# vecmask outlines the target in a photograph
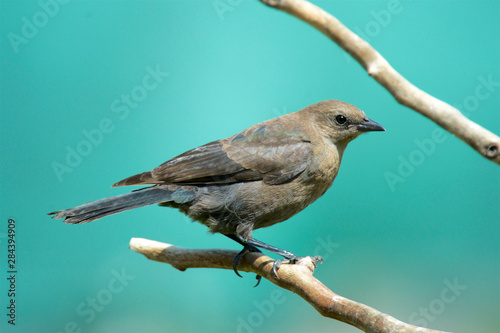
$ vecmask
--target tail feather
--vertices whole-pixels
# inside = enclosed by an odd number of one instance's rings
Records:
[[[103,217],[136,208],[163,202],[167,202],[172,200],[173,191],[155,186],[153,186],[128,193],[91,202],[72,208],[49,213],[48,215],[54,215],[53,218],[58,219],[65,218],[64,223],[78,224],[89,222],[99,219]]]
[[[145,172],[138,174],[134,175],[115,183],[111,187],[129,186],[132,185],[143,185],[160,184],[164,182],[158,180],[153,177],[151,172]]]

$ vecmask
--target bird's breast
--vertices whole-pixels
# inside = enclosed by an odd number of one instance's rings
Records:
[[[305,173],[304,177],[307,179],[319,188],[325,186],[330,187],[334,180],[339,170],[342,154],[342,153],[335,145],[328,141],[324,141],[314,146],[313,158]]]
[[[340,163],[340,155],[337,150],[327,145],[322,151],[316,152],[310,164],[306,170],[292,181],[285,184],[277,185],[267,185],[260,183],[259,187],[259,191],[255,193],[258,200],[258,205],[263,213],[255,224],[254,229],[266,227],[285,220],[291,217],[301,211],[320,197],[330,188],[338,172]]]

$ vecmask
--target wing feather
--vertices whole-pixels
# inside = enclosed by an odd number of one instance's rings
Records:
[[[301,134],[300,126],[292,126],[292,130],[285,130],[278,118],[251,127],[229,138],[212,142],[188,151],[162,164],[151,171],[129,177],[113,185],[114,186],[154,184],[174,184],[199,185],[226,184],[238,182],[262,180],[266,183],[272,185],[281,184],[289,181],[296,177],[306,169],[312,157],[312,150],[310,142]]]

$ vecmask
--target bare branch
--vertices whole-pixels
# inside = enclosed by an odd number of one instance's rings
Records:
[[[413,109],[436,123],[468,144],[482,155],[500,165],[500,138],[494,134],[468,119],[457,109],[446,103],[426,93],[413,85],[400,74],[368,43],[351,31],[332,15],[305,0],[259,0],[269,6],[286,12],[313,26],[331,39],[346,51],[360,63],[370,75],[389,91],[399,103]]]
[[[321,315],[347,323],[366,332],[381,333],[385,332],[400,333],[437,333],[441,332],[404,323],[390,316],[363,304],[355,302],[334,293],[312,275],[317,264],[309,257],[303,258],[297,264],[291,265],[284,264],[280,266],[277,277],[272,273],[273,259],[260,253],[246,253],[242,259],[238,269],[242,271],[255,273],[270,281],[280,287],[292,291],[310,303]],[[169,264],[182,271],[191,268],[215,268],[232,270],[232,259],[238,252],[233,250],[211,249],[188,249],[141,238],[131,238],[129,247],[134,251],[144,255],[149,259]]]

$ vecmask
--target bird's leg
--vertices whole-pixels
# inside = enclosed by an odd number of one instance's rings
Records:
[[[245,246],[243,250],[237,255],[233,261],[233,267],[236,272],[235,264],[235,260],[237,259],[236,265],[244,254],[248,251],[245,247],[249,245],[253,247],[254,249],[259,248],[264,249],[282,256],[287,259],[276,260],[273,264],[273,272],[276,277],[277,275],[277,271],[282,263],[286,263],[293,264],[297,262],[301,258],[294,254],[290,252],[273,246],[262,242],[253,238],[245,239],[235,234],[226,235],[226,236]],[[322,258],[314,258],[318,261],[322,261]]]
[[[301,258],[294,254],[290,252],[273,246],[262,242],[253,238],[249,238],[251,239],[247,240],[248,244],[264,249],[282,256],[287,259],[275,260],[273,264],[273,273],[277,278],[277,271],[282,263],[294,264]]]
[[[237,266],[241,260],[242,256],[248,252],[261,252],[261,251],[254,247],[250,245],[244,245],[244,248],[234,257],[232,262],[233,264],[233,269],[237,276],[242,277],[238,272],[237,270]]]
[[[267,250],[274,253],[284,257],[284,258],[293,260],[296,259],[298,260],[301,257],[299,257],[294,254],[290,252],[273,246],[262,242],[253,238],[249,238],[251,239],[246,240],[246,243],[255,247],[256,247]]]
[[[237,266],[239,263],[244,254],[248,252],[261,252],[259,249],[252,245],[248,244],[240,237],[234,234],[226,234],[227,237],[239,243],[244,246],[242,250],[234,257],[232,262],[233,264],[233,269],[237,276],[242,277],[238,272],[237,270]],[[256,275],[257,283],[254,287],[258,286],[261,280],[261,275]]]

